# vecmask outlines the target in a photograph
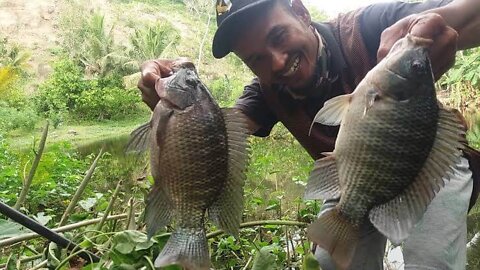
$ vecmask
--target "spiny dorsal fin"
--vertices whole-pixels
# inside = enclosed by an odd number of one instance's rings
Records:
[[[369,217],[371,221],[379,231],[392,241],[393,244],[398,245],[407,238],[413,226],[419,222],[436,193],[445,185],[444,181],[449,180],[454,167],[460,161],[463,137],[463,127],[460,123],[458,118],[451,112],[445,109],[441,108],[439,112],[439,118],[436,137],[433,146],[427,159],[422,169],[412,184],[403,193],[387,203],[376,207],[370,211]]]
[[[304,197],[306,199],[324,199],[338,198],[340,195],[340,191],[338,173],[335,156],[332,154],[316,161],[313,169],[308,180]]]
[[[130,135],[130,139],[125,148],[125,152],[141,153],[147,151],[148,147],[150,143],[151,125],[151,122],[148,122],[144,124],[135,129]]]
[[[227,130],[229,154],[229,159],[228,164],[229,168],[228,177],[224,190],[218,199],[209,209],[209,216],[211,220],[221,228],[232,235],[237,236],[242,217],[244,202],[243,195],[244,193],[243,188],[246,177],[246,168],[248,160],[248,149],[247,142],[248,132],[246,122],[243,115],[235,109],[229,108],[223,108],[223,112]]]

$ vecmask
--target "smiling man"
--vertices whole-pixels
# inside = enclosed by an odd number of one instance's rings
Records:
[[[373,5],[340,15],[334,20],[324,23],[312,22],[308,11],[300,0],[218,0],[216,7],[218,28],[214,37],[212,49],[215,58],[221,58],[233,51],[257,76],[245,89],[235,106],[247,117],[251,133],[258,136],[268,136],[275,123],[282,122],[314,159],[322,158],[322,153],[333,150],[338,128],[315,124],[309,136],[309,129],[314,116],[327,100],[335,96],[352,92],[368,71],[385,56],[395,41],[409,33],[433,40],[429,52],[435,77],[439,78],[454,62],[456,50],[478,46],[480,42],[480,0],[460,0],[450,1],[432,0],[421,3],[392,2]],[[479,175],[478,160],[468,155],[469,163],[465,158],[457,165],[454,177],[432,202],[423,218],[404,244],[405,269],[464,269],[466,261],[466,218],[468,207],[476,198],[472,194],[472,174],[476,182]],[[383,269],[383,257],[386,239],[367,221],[361,229],[361,238],[352,262],[350,269]],[[159,99],[154,89],[156,81],[171,75],[173,60],[153,60],[142,65],[142,78],[139,83],[144,101],[153,109]],[[335,269],[327,252],[317,249],[316,254],[324,270]],[[337,202],[333,200],[325,203],[321,212],[329,210]]]

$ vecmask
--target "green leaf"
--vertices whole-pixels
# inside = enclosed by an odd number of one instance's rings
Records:
[[[34,218],[38,223],[44,226],[52,219],[52,216],[47,215],[46,216],[44,212],[39,212]]]
[[[133,265],[127,264],[122,264],[118,265],[114,265],[109,269],[112,270],[134,270],[138,269]]]
[[[60,264],[61,252],[61,251],[55,243],[52,242],[48,244],[47,258],[50,266],[57,266]]]
[[[96,204],[98,199],[94,197],[95,198],[88,198],[84,200],[82,200],[78,202],[81,207],[86,211],[90,211],[92,207]]]
[[[260,249],[256,254],[254,259],[253,262],[252,270],[273,270],[280,269],[276,263],[276,256],[270,252],[275,248],[272,246],[265,246]]]
[[[302,265],[303,266],[302,269],[305,270],[321,270],[319,263],[311,252],[308,255],[304,257]]]
[[[7,261],[5,270],[17,270],[16,264],[17,260],[17,255],[11,254],[8,259]]]
[[[0,219],[0,239],[3,239],[17,236],[30,232],[30,230],[26,229],[22,226],[16,223],[6,220]]]
[[[139,251],[149,249],[157,241],[153,239],[148,240],[147,236],[140,232],[132,230],[128,230],[115,234],[113,241],[114,245],[114,249],[123,254],[128,254],[134,251]]]

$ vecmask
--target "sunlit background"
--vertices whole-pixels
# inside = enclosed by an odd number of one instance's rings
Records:
[[[384,2],[388,2],[393,0],[338,0],[334,1],[320,0],[302,0],[307,4],[315,6],[320,10],[322,10],[326,12],[329,17],[333,16],[339,13],[352,10],[359,7],[366,6],[373,3]]]

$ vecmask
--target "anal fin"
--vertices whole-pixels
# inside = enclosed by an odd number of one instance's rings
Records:
[[[153,188],[150,192],[147,199],[147,204],[145,214],[145,222],[147,226],[147,234],[149,238],[153,236],[159,229],[171,223],[172,216],[173,216],[171,203],[168,198],[157,184]]]

